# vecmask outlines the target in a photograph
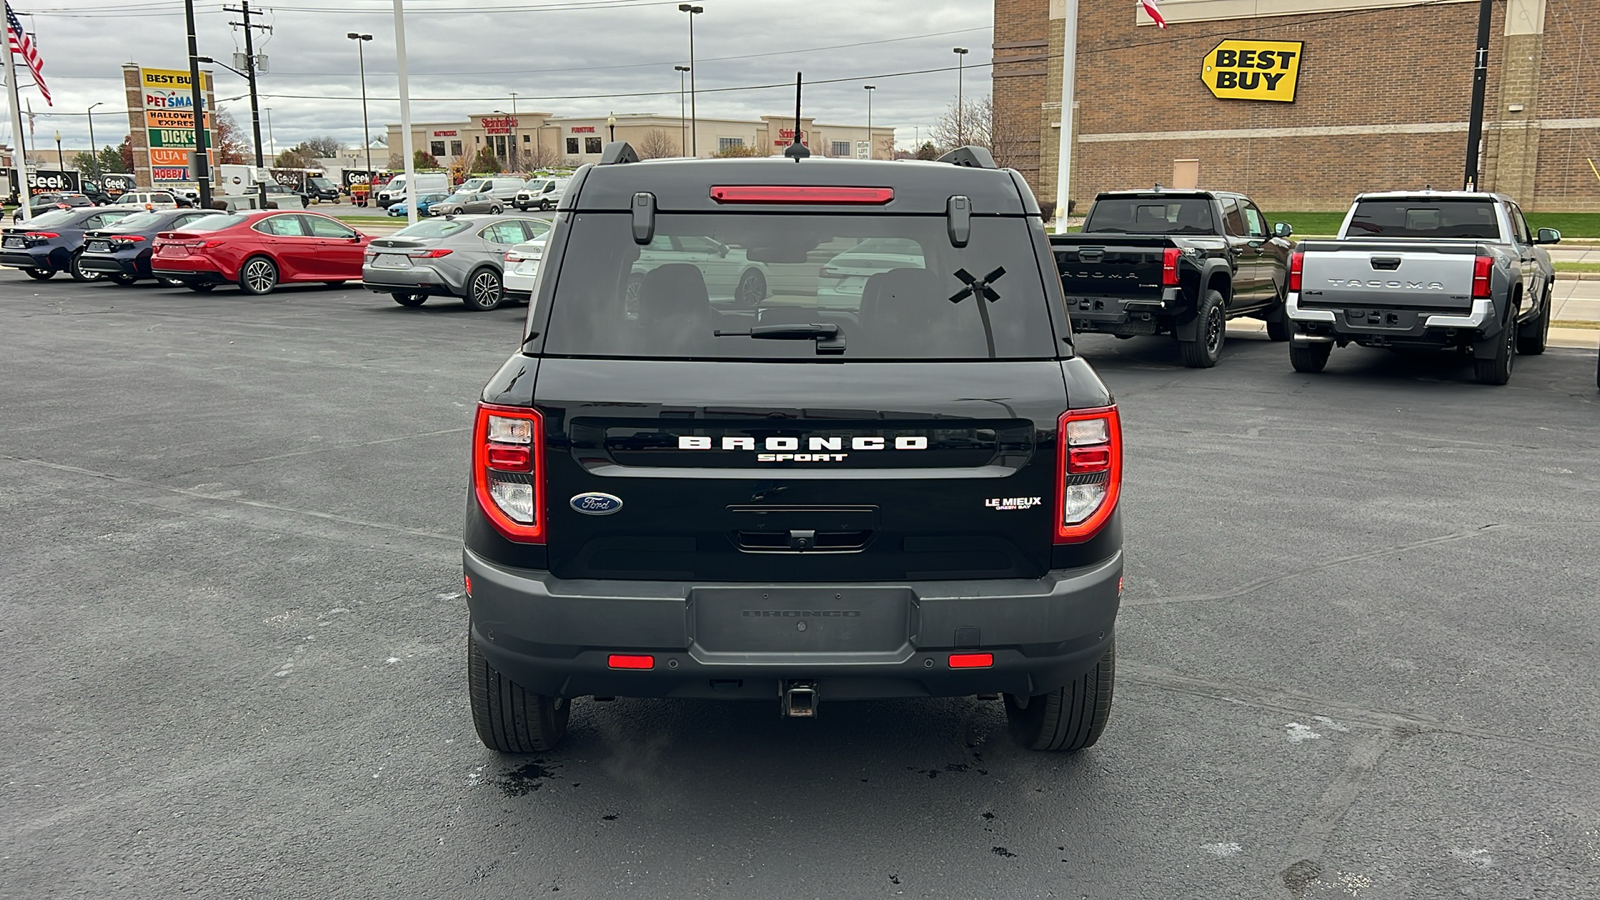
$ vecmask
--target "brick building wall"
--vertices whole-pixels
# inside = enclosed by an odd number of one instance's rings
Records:
[[[1422,187],[1457,188],[1463,181],[1478,3],[1450,3],[1173,23],[1165,32],[1152,26],[1123,0],[1079,0],[1073,200],[1087,200],[1097,191],[1172,182],[1175,160],[1200,160],[1200,186],[1246,190],[1268,210],[1343,209],[1358,191]],[[1508,3],[1495,2],[1481,186],[1510,191],[1532,209],[1600,209],[1600,182],[1586,160],[1600,161],[1600,67],[1584,38],[1600,38],[1600,5],[1587,0],[1511,0],[1513,34],[1507,34]],[[1038,161],[1019,166],[1042,200],[1055,197],[1064,3],[1041,0],[994,0],[997,117],[1039,117]],[[1300,41],[1305,45],[1294,103],[1217,99],[1200,80],[1204,57],[1224,39]],[[1044,62],[1012,60],[1011,55],[1036,54],[1039,40],[1048,41]]]

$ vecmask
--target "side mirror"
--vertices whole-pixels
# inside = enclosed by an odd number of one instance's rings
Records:
[[[1537,230],[1535,244],[1556,244],[1560,242],[1562,237],[1559,230],[1550,228],[1541,228]]]
[[[1279,222],[1274,225],[1274,236],[1281,238],[1286,238],[1291,237],[1294,233],[1293,227],[1289,223],[1283,222]]]

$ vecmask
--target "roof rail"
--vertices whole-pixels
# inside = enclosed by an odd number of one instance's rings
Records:
[[[967,145],[950,150],[936,161],[966,167],[990,169],[998,168],[990,151],[984,147],[973,145]]]
[[[604,145],[599,165],[613,165],[640,162],[640,157],[627,141],[614,141]]]

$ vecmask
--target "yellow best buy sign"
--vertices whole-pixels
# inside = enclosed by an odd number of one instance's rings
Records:
[[[1204,58],[1202,80],[1216,98],[1294,102],[1304,42],[1224,40]]]

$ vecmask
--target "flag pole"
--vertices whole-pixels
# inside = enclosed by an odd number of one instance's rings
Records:
[[[1065,0],[1062,66],[1062,79],[1055,219],[1056,234],[1066,232],[1069,214],[1071,163],[1073,148],[1073,129],[1078,16],[1078,0]]]
[[[4,65],[13,136],[12,156],[16,182],[13,186],[17,190],[22,221],[31,221],[31,197],[27,188],[27,177],[25,153],[23,144],[19,90],[11,47],[9,17],[7,17],[5,39],[0,41],[0,50],[4,57]],[[10,12],[8,4],[5,11]]]

